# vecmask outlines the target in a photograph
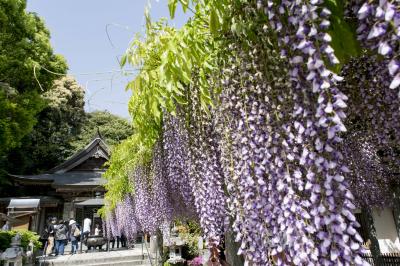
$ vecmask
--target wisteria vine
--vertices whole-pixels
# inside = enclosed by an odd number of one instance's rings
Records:
[[[144,44],[130,61],[150,68],[141,70],[142,91],[136,86],[133,114],[137,128],[148,130],[150,136],[135,144],[135,151],[149,149],[152,159],[134,165],[129,176],[134,193],[127,195],[110,216],[118,230],[112,228],[112,221],[106,230],[112,235],[121,233],[133,235],[139,228],[152,234],[161,228],[168,242],[168,227],[177,219],[199,219],[206,241],[218,245],[228,226],[232,227],[240,246],[238,253],[253,265],[367,265],[361,257],[363,241],[356,230],[358,224],[353,213],[357,206],[386,206],[390,201],[393,166],[398,164],[397,144],[400,136],[399,98],[395,89],[400,85],[399,54],[400,4],[397,0],[364,1],[282,0],[234,1],[224,0],[194,1],[196,16],[171,39],[172,30],[157,23],[154,29],[148,24],[149,51]],[[360,42],[349,48],[335,31],[339,25],[346,38]],[[209,29],[208,37],[201,43],[196,42],[196,33]],[[366,196],[365,190],[373,190],[375,196]],[[176,6],[176,1],[170,1],[170,8]],[[131,223],[132,232],[126,231]],[[160,96],[160,91],[168,92]],[[129,218],[121,212],[129,213]]]

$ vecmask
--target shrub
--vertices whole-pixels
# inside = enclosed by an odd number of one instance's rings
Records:
[[[12,237],[13,237],[18,233],[20,234],[21,238],[21,245],[25,251],[26,250],[31,239],[33,242],[35,250],[40,248],[42,244],[39,240],[39,236],[34,232],[26,230],[14,230],[12,231],[0,231],[0,250],[3,251],[9,247],[10,247]]]

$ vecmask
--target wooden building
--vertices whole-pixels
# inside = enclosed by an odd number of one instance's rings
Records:
[[[78,152],[64,162],[50,170],[44,173],[36,175],[10,175],[12,182],[24,192],[24,197],[20,197],[0,198],[0,213],[7,213],[11,216],[18,218],[24,224],[12,225],[15,227],[29,229],[33,231],[40,232],[45,225],[46,221],[49,217],[55,217],[66,220],[73,218],[79,223],[83,224],[83,219],[87,217],[93,220],[92,226],[96,223],[102,223],[97,214],[97,210],[104,204],[102,196],[105,191],[103,186],[106,181],[101,177],[105,170],[104,163],[108,161],[110,156],[108,147],[98,133],[95,138],[82,150]],[[32,199],[38,200],[38,206],[35,208],[28,204],[32,204]],[[18,206],[22,206],[24,203],[29,205],[24,206],[25,213],[18,210]]]

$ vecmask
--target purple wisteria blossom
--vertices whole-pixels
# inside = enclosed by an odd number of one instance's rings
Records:
[[[378,52],[378,53],[386,58],[388,63],[387,65],[389,72],[392,77],[389,87],[391,89],[395,89],[399,87],[400,83],[400,61],[398,57],[400,50],[399,42],[400,40],[400,2],[396,0],[385,0],[359,1],[354,1],[349,6],[359,19],[359,25],[357,31],[359,40],[361,40],[363,45]]]
[[[115,212],[116,223],[119,231],[124,234],[127,239],[131,241],[136,240],[137,232],[140,231],[140,224],[136,218],[135,211],[135,206],[133,198],[131,195],[126,195],[124,200],[117,205]]]
[[[189,140],[190,172],[189,177],[195,204],[205,238],[210,245],[215,244],[219,244],[221,237],[224,233],[227,221],[226,198],[223,187],[224,179],[221,171],[220,158],[217,141],[218,137],[214,129],[213,120],[201,110],[198,94],[200,92],[194,88],[192,90],[192,101],[190,113],[190,122],[188,130]]]

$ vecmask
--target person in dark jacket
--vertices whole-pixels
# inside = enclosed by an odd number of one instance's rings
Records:
[[[49,233],[49,226],[51,223],[51,219],[48,219],[40,235],[39,240],[42,244],[43,252],[44,250],[43,254],[47,253],[46,252],[47,247],[48,243]]]
[[[56,251],[56,255],[64,255],[64,250],[65,246],[68,241],[68,227],[65,225],[63,220],[59,220],[58,226],[57,224],[55,227],[55,235]]]
[[[124,233],[121,232],[121,238],[120,236],[121,243],[121,247],[122,247],[126,248],[127,244],[127,239],[124,234]]]
[[[55,228],[57,225],[57,218],[53,217],[51,220],[50,225],[49,223],[47,231],[48,233],[48,244],[46,250],[46,255],[51,255],[53,251],[54,246]]]
[[[75,220],[71,219],[69,223],[69,239],[71,242],[72,247],[71,254],[76,254],[76,253],[78,249],[78,243],[80,235],[80,230]]]

